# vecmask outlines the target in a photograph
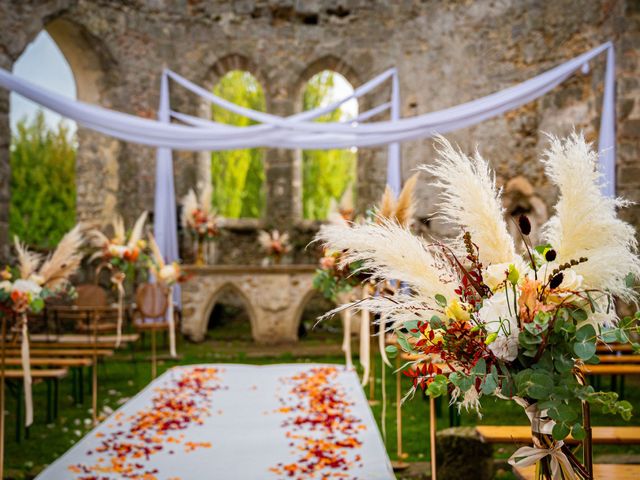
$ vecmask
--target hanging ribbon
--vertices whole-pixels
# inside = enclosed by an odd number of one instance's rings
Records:
[[[387,404],[386,389],[386,367],[384,362],[381,362],[381,370],[382,368],[381,377],[382,400],[381,419],[381,427],[383,439],[384,443],[386,444],[387,437],[386,432],[386,408]]]
[[[342,350],[345,354],[345,362],[347,370],[352,370],[353,366],[351,348],[351,319],[352,313],[351,309],[347,309],[341,312],[343,322],[343,335]]]
[[[173,289],[173,286],[170,285],[168,295],[168,306],[167,313],[168,319],[169,337],[170,353],[171,357],[177,357],[176,346],[175,324],[174,315]]]
[[[548,448],[532,447],[526,446],[519,449],[509,458],[508,463],[515,467],[525,467],[535,464],[547,456],[551,456],[551,478],[554,480],[574,480],[577,478],[566,454],[561,450],[564,442],[560,441]]]
[[[364,370],[363,374],[363,378],[361,383],[363,387],[368,384],[370,372],[370,312],[365,308],[361,308],[360,337],[359,360]],[[367,294],[367,286],[363,284],[362,291],[362,299],[366,298]]]
[[[124,295],[125,293],[123,284],[125,279],[125,274],[122,272],[117,272],[111,276],[111,281],[116,287],[118,292],[117,311],[117,332],[115,345],[116,349],[120,347],[122,336],[123,313]]]
[[[21,357],[23,373],[23,382],[25,401],[25,426],[28,427],[33,423],[33,409],[32,386],[32,381],[30,359],[30,351],[28,335],[28,321],[27,312],[22,312],[21,317],[22,338],[21,345]]]

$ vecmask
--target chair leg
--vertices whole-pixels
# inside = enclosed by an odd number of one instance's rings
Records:
[[[59,406],[59,381],[56,377],[56,379],[54,379],[54,391],[53,416],[54,420],[58,418]]]
[[[47,400],[47,408],[46,423],[48,424],[52,423],[53,419],[53,413],[52,388],[52,384],[51,380],[47,380],[46,382]]]
[[[22,390],[21,385],[19,382],[15,390],[16,408],[16,416],[15,437],[17,443],[21,443],[21,437],[22,429],[24,422],[22,412],[22,402],[23,404],[22,395]]]

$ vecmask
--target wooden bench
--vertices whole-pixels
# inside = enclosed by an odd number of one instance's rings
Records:
[[[94,339],[92,335],[80,334],[51,335],[43,334],[30,335],[30,341],[32,345],[39,344],[45,345],[58,344],[66,346],[83,346],[96,344],[100,346],[104,345],[110,347],[115,346],[117,335],[99,335]],[[136,342],[140,339],[140,335],[136,333],[130,333],[121,335],[121,344]]]
[[[481,425],[476,427],[476,431],[484,442],[489,443],[504,443],[531,444],[531,430],[530,426],[497,426]],[[640,444],[640,427],[632,426],[623,426],[619,427],[592,427],[592,438],[594,444],[606,444],[623,445]],[[576,444],[581,443],[570,436],[564,441],[568,443]]]
[[[31,369],[31,376],[33,381],[41,380],[46,381],[47,387],[47,423],[51,423],[58,415],[59,385],[59,380],[67,376],[68,372],[68,368],[56,368],[54,369]],[[23,388],[21,384],[24,378],[24,371],[20,369],[4,369],[5,382],[11,385],[11,381],[20,383],[13,389],[17,407],[16,418],[16,430],[15,435],[17,443],[21,441],[21,434],[24,424],[24,419],[22,418],[23,398]],[[28,436],[28,428],[25,435]]]
[[[599,357],[601,364],[608,364],[613,363],[617,364],[622,363],[632,364],[636,364],[640,363],[640,355],[634,355],[626,354],[622,355],[610,354],[605,354],[603,355],[599,355]]]
[[[594,478],[598,480],[637,480],[640,476],[640,465],[634,464],[596,464],[594,467]],[[535,476],[535,464],[528,467],[514,467],[513,471],[516,477],[522,480],[534,480]]]
[[[632,345],[628,344],[619,344],[615,343],[611,344],[601,344],[603,343],[597,345],[597,353],[620,352],[633,353],[633,349]]]
[[[105,357],[112,356],[114,352],[110,349],[99,348],[95,349],[91,347],[85,348],[34,348],[30,349],[30,356],[35,357],[92,357],[94,354],[99,357]],[[11,348],[6,350],[6,356],[20,356],[20,349]]]
[[[30,365],[38,367],[43,366],[66,367],[90,367],[93,363],[92,359],[84,357],[72,358],[44,357],[36,357],[34,358],[30,358]],[[10,366],[19,366],[23,363],[20,357],[10,357],[5,359],[5,365]]]
[[[640,375],[640,364],[599,364],[595,365],[583,365],[582,370],[588,375]]]

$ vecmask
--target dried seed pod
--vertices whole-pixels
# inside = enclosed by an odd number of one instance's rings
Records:
[[[560,272],[552,277],[548,286],[552,289],[558,288],[561,284],[564,278],[564,274]]]
[[[530,221],[526,215],[520,215],[518,219],[518,222],[519,228],[523,235],[528,236],[531,232],[531,225]]]
[[[555,250],[551,249],[545,253],[545,259],[549,262],[553,262],[556,258],[557,254]]]

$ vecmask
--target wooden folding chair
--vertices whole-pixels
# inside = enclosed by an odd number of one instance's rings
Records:
[[[142,332],[149,331],[151,336],[151,362],[152,378],[155,378],[157,373],[157,359],[156,332],[159,330],[168,330],[168,324],[166,318],[166,314],[168,307],[168,293],[165,287],[156,283],[143,283],[138,288],[136,294],[136,311],[134,315],[134,328]]]

